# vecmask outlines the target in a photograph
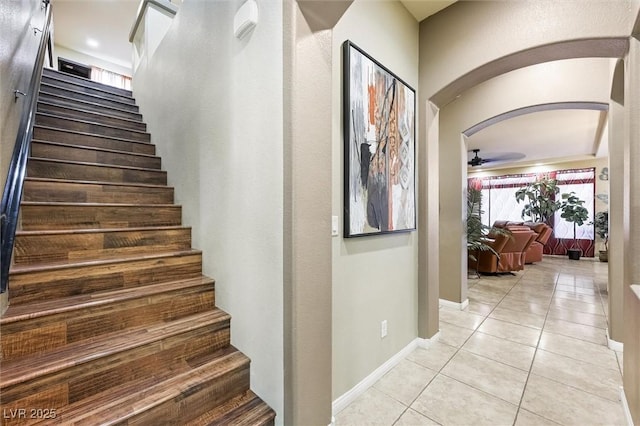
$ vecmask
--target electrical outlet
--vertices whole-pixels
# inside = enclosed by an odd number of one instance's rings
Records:
[[[387,336],[388,329],[387,328],[387,320],[383,320],[381,323],[381,338],[383,338]]]

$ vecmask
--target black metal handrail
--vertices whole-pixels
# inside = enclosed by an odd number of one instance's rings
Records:
[[[45,10],[45,19],[38,51],[26,96],[14,148],[2,198],[1,211],[1,252],[0,264],[1,272],[0,293],[4,293],[7,289],[11,259],[13,250],[25,175],[27,159],[29,155],[37,104],[38,90],[41,79],[47,45],[50,36],[51,14],[51,8],[48,0],[43,0],[43,6]],[[15,97],[23,93],[15,90]]]

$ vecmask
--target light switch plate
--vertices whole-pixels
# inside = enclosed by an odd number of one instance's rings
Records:
[[[338,236],[339,234],[339,217],[337,216],[332,216],[332,231],[331,235],[334,236]]]

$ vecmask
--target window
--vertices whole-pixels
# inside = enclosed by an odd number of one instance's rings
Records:
[[[580,199],[585,201],[584,207],[588,209],[589,215],[587,223],[576,227],[576,238],[581,239],[594,240],[594,228],[593,224],[587,224],[593,221],[594,213],[594,205],[595,173],[594,169],[585,169],[583,170],[572,170],[558,171],[556,177],[560,190],[560,194],[574,192]],[[556,211],[554,219],[554,237],[558,239],[573,239],[573,223],[568,222],[561,218],[561,211]]]
[[[91,68],[91,80],[95,81],[112,86],[128,90],[131,90],[131,78],[123,75],[100,68],[95,66]]]
[[[523,221],[521,214],[523,206],[516,201],[515,192],[527,183],[535,181],[537,175],[531,174],[526,174],[522,175],[507,175],[480,179],[474,178],[470,179],[469,184],[481,189],[482,193],[482,222],[489,226],[497,220]]]

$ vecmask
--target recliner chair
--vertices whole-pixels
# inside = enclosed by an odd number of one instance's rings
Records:
[[[499,255],[499,257],[495,256],[491,251],[481,251],[473,253],[477,260],[477,271],[481,273],[505,273],[523,270],[525,262],[525,253],[537,235],[528,227],[523,225],[507,225],[504,227],[511,232],[511,236],[501,235],[489,235],[487,242]]]
[[[551,227],[544,223],[525,222],[524,224],[536,233],[536,237],[527,250],[525,254],[525,264],[531,264],[537,262],[541,262],[543,257],[543,252],[544,246],[547,242],[552,234],[553,230]]]

